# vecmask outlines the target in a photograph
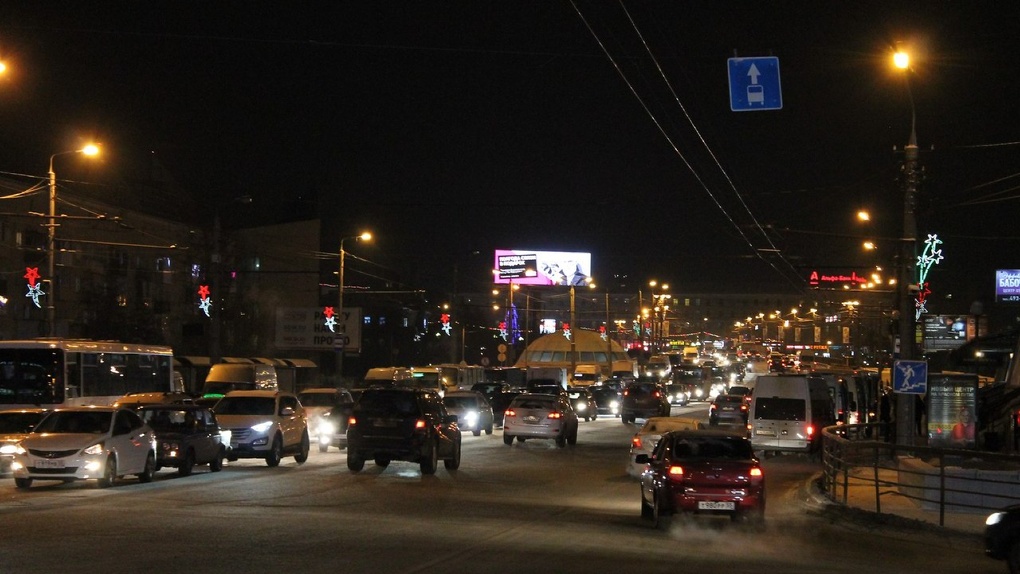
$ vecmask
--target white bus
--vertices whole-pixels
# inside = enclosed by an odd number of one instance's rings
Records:
[[[114,342],[65,339],[38,339],[17,341],[0,341],[0,409],[38,407],[50,408],[62,406],[111,405],[119,398],[129,393],[144,392],[183,392],[183,384],[174,376],[172,348],[165,346],[130,344]]]

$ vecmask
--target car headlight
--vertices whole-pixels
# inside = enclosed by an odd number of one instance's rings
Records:
[[[1001,512],[997,512],[988,516],[985,523],[988,526],[994,525],[1000,522],[1004,517],[1005,513]]]
[[[98,443],[93,445],[92,445],[83,450],[83,454],[90,455],[99,455],[103,453],[104,449],[103,443]]]
[[[614,400],[610,402],[610,406],[611,408],[615,408],[619,407],[619,402],[615,400]]]
[[[465,421],[468,425],[472,425],[476,423],[478,419],[478,413],[474,411],[470,411],[464,414]]]
[[[273,421],[268,421],[260,423],[251,426],[250,428],[254,431],[258,433],[264,433],[270,429],[273,425]]]
[[[585,411],[586,409],[586,404],[582,403],[580,403],[576,405],[576,410],[579,411]]]
[[[327,435],[332,436],[336,431],[335,425],[333,423],[322,421],[318,428],[318,435]]]
[[[6,444],[0,447],[0,454],[16,454],[19,447],[15,444]]]

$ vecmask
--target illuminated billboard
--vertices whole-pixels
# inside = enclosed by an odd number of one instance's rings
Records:
[[[494,280],[496,284],[507,284],[511,282],[523,285],[586,285],[591,275],[591,253],[541,251],[520,249],[510,250],[497,250],[495,252]]]
[[[996,270],[996,283],[995,290],[996,302],[1020,302],[1020,270]]]

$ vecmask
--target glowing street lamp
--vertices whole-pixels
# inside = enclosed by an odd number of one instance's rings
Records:
[[[56,336],[56,315],[55,300],[56,292],[55,263],[56,219],[56,177],[53,165],[55,157],[80,153],[87,156],[97,156],[100,148],[93,144],[89,144],[80,149],[56,153],[50,156],[48,173],[49,181],[49,203],[47,243],[48,271],[48,276],[50,283],[50,295],[47,299],[47,312],[48,334],[51,338]]]
[[[338,305],[337,312],[341,314],[341,329],[338,335],[340,342],[337,358],[337,380],[342,382],[343,376],[343,359],[345,351],[346,341],[346,321],[343,313],[345,257],[345,253],[344,244],[346,240],[351,239],[358,241],[370,241],[373,236],[367,231],[355,236],[344,237],[340,239],[339,252],[338,299]]]

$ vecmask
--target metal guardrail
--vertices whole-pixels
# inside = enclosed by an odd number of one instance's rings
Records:
[[[888,422],[825,427],[822,434],[823,489],[827,497],[834,502],[847,505],[851,488],[862,488],[874,493],[875,512],[882,513],[882,496],[894,495],[912,500],[922,509],[939,511],[939,526],[945,526],[945,512],[993,512],[1011,504],[1020,503],[1020,456],[979,451],[902,445],[883,440],[893,431]]]

